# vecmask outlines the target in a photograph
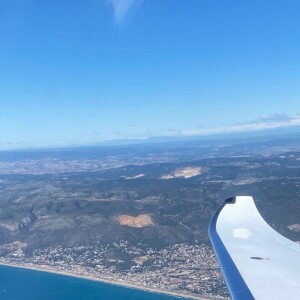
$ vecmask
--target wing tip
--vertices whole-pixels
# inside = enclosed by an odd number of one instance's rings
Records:
[[[216,228],[216,224],[219,216],[221,212],[226,205],[230,205],[235,204],[242,202],[247,202],[252,204],[255,205],[255,204],[254,200],[252,196],[234,196],[228,198],[222,202],[212,217],[209,225],[208,232],[210,239],[212,239],[212,234],[215,234]]]
[[[237,300],[255,300],[249,289],[247,285],[239,272],[235,264],[219,236],[216,229],[217,220],[221,212],[226,205],[230,205],[234,204],[238,201],[248,200],[249,201],[253,201],[253,198],[250,196],[238,196],[234,197],[231,197],[222,202],[213,216],[209,225],[208,232],[210,240],[216,254],[220,266],[222,270],[223,275],[232,299]]]
[[[222,203],[227,204],[232,204],[236,202],[236,197],[231,197],[229,198],[228,198]]]

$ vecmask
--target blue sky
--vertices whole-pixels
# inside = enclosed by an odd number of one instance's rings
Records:
[[[49,1],[27,0],[0,0],[0,149],[10,148],[55,146],[94,143],[111,139],[136,138],[165,135],[191,135],[238,131],[247,131],[300,125],[300,34],[300,2],[296,0],[235,0],[155,0],[55,0]]]

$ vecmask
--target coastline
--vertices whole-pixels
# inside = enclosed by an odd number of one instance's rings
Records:
[[[25,264],[16,264],[10,263],[0,262],[0,266],[3,266],[19,268],[37,271],[40,272],[45,272],[60,275],[66,276],[73,277],[85,280],[89,280],[107,284],[121,286],[125,288],[135,289],[144,291],[173,296],[180,298],[190,299],[203,300],[222,300],[222,298],[219,298],[201,295],[198,296],[182,292],[173,291],[156,288],[146,287],[131,283],[118,281],[117,280],[101,278],[92,276],[82,275],[65,271],[56,270],[48,267],[49,266],[29,266]]]

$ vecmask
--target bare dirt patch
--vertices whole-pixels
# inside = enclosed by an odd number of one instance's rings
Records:
[[[185,167],[187,168],[183,168],[177,169],[172,173],[164,175],[159,178],[163,179],[167,179],[180,178],[190,178],[198,175],[201,174],[201,167]]]
[[[128,215],[120,215],[118,218],[119,224],[122,225],[139,228],[142,227],[154,225],[154,223],[150,215],[148,214],[141,214],[143,215],[136,216],[136,217]]]

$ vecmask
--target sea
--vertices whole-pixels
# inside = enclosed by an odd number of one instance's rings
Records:
[[[0,266],[0,300],[178,300],[178,297],[155,293],[116,285],[98,282],[69,276],[20,268],[4,266]]]

